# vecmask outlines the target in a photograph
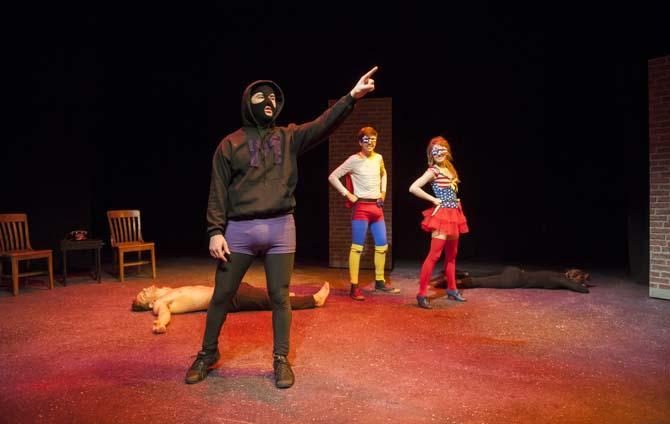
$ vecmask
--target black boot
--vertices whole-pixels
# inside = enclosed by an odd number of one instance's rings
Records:
[[[199,352],[195,360],[187,372],[185,379],[185,384],[194,384],[200,382],[206,378],[210,368],[220,359],[220,353],[218,350],[213,354],[202,351]]]
[[[275,384],[277,388],[289,388],[294,384],[295,378],[289,362],[285,355],[276,355],[275,353],[273,364],[275,380]]]
[[[385,293],[396,294],[400,292],[400,289],[396,288],[395,288],[389,283],[385,282],[385,280],[375,280],[375,291],[379,291]]]

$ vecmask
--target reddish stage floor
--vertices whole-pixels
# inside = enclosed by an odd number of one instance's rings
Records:
[[[419,309],[415,302],[419,263],[398,264],[390,277],[403,291],[400,295],[369,295],[366,302],[354,302],[347,297],[347,270],[298,265],[294,273],[293,290],[302,293],[315,291],[325,279],[332,283],[332,293],[324,308],[294,312],[291,342],[296,385],[287,391],[275,389],[271,375],[271,312],[231,313],[222,333],[222,361],[204,382],[190,386],[183,384],[183,376],[199,347],[204,328],[205,312],[174,316],[166,335],[151,334],[152,314],[129,311],[132,297],[151,282],[150,278],[132,275],[124,284],[104,273],[102,285],[85,278],[72,278],[66,288],[57,283],[53,292],[31,282],[16,298],[6,286],[0,293],[0,422],[15,423],[190,423],[302,423],[306,422],[359,423],[665,423],[670,422],[670,302],[648,298],[648,289],[612,272],[591,270],[594,286],[590,294],[533,289],[500,290],[474,289],[466,292],[468,303],[457,304],[444,298],[433,299],[434,310]],[[209,259],[159,259],[157,285],[212,284],[214,268]],[[263,283],[263,268],[257,263],[245,278],[256,286]],[[459,268],[482,271],[487,266],[459,263]],[[370,281],[373,273],[364,270],[362,281]],[[442,297],[443,289],[432,292]]]

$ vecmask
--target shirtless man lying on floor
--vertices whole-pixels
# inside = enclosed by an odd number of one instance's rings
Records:
[[[157,317],[153,324],[152,331],[156,334],[165,333],[172,313],[183,313],[207,310],[213,293],[213,287],[199,285],[195,286],[184,286],[176,288],[160,287],[153,285],[142,290],[133,301],[131,309],[135,311],[141,311],[152,310]],[[266,290],[252,286],[242,281],[236,294],[227,306],[229,312],[272,310],[271,303]],[[290,292],[290,302],[292,310],[307,309],[323,306],[329,294],[329,283],[325,282],[318,292],[308,296],[297,296]]]
[[[589,293],[590,281],[590,274],[580,269],[570,269],[564,272],[546,271],[526,271],[520,268],[512,266],[506,266],[500,274],[478,277],[474,277],[468,276],[457,280],[458,288],[466,289],[475,288],[500,288],[504,289],[523,288],[565,289],[582,293]],[[446,285],[438,284],[435,285],[436,288],[446,288]]]

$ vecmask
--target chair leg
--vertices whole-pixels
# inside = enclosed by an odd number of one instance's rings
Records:
[[[118,271],[118,254],[117,249],[113,248],[112,247],[113,259],[113,270],[112,268],[113,273],[117,273]]]
[[[124,282],[124,251],[120,249],[119,248],[118,257],[119,277],[121,282]]]
[[[15,257],[11,259],[12,273],[12,280],[13,294],[14,296],[18,296],[19,290],[18,283],[19,285],[19,266],[18,261]]]
[[[152,277],[155,281],[156,278],[156,274],[155,257],[155,252],[154,247],[151,247],[150,251],[151,255],[152,273]]]
[[[52,254],[50,253],[47,259],[48,259],[49,282],[49,288],[50,290],[54,288],[53,266],[52,258]]]
[[[96,249],[96,276],[98,283],[101,283],[101,248],[97,248],[99,249]]]
[[[142,270],[142,264],[139,264],[137,268],[137,273],[140,274],[141,274]],[[141,250],[137,252],[138,254],[138,261],[142,261],[142,252]]]
[[[67,286],[67,250],[62,250],[61,255],[62,264],[61,265],[61,280],[64,287]]]

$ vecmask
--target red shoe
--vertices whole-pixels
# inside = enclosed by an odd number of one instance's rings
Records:
[[[351,298],[358,301],[363,301],[366,299],[365,298],[362,294],[358,286],[353,284],[351,285],[350,296]]]

